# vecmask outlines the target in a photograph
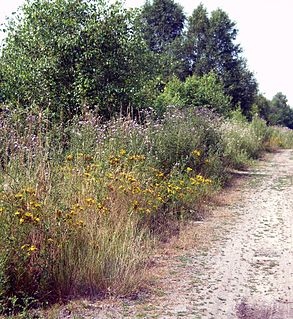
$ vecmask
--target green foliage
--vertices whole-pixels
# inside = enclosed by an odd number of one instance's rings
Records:
[[[53,117],[66,118],[81,112],[84,106],[97,109],[99,113],[107,117],[120,112],[126,112],[130,106],[140,107],[137,96],[145,81],[149,79],[151,74],[145,70],[151,56],[146,47],[139,31],[140,27],[137,12],[124,10],[120,4],[108,5],[98,0],[87,1],[71,0],[50,1],[36,0],[24,4],[21,14],[16,20],[11,20],[8,26],[8,32],[0,60],[1,78],[1,90],[6,101],[18,104],[25,108],[34,105],[48,111]]]
[[[158,131],[154,130],[151,136],[151,142],[152,144],[151,153],[157,160],[161,168],[166,172],[170,172],[175,167],[181,168],[191,167],[196,171],[206,174],[206,168],[204,164],[205,160],[217,152],[220,154],[220,136],[217,130],[219,119],[214,115],[206,110],[191,108],[179,111],[174,108],[170,108],[162,120],[162,129]],[[192,154],[194,150],[198,150],[201,154],[194,157]]]
[[[223,114],[240,106],[243,114],[250,120],[256,112],[270,124],[293,127],[293,113],[283,96],[279,94],[270,102],[260,95],[256,96],[257,84],[253,75],[248,69],[239,45],[235,43],[237,35],[236,25],[223,10],[218,9],[209,14],[202,4],[197,7],[189,19],[186,32],[183,32],[185,19],[182,7],[171,0],[163,0],[147,1],[141,11],[125,10],[120,2],[110,5],[101,0],[80,1],[76,0],[55,0],[51,1],[39,0],[26,1],[19,13],[6,25],[7,37],[3,44],[0,60],[0,101],[26,110],[30,109],[45,111],[48,118],[67,120],[90,109],[107,119],[122,113],[138,116],[139,110],[150,108],[154,104],[161,115],[169,103],[182,107],[188,105],[205,105]],[[215,78],[204,77],[213,71],[223,86],[219,87]],[[198,77],[204,76],[202,80],[195,80],[191,75]],[[175,77],[187,83],[184,84],[172,79]],[[226,98],[222,96],[222,91],[226,94]],[[164,92],[164,85],[169,82]]]
[[[154,0],[151,2],[147,0],[142,9],[142,24],[144,37],[150,49],[155,52],[159,53],[164,52],[166,48],[173,40],[181,35],[184,26],[185,16],[183,12],[183,8],[172,0]]]
[[[0,277],[2,288],[0,304],[7,312],[10,307],[11,298],[15,298],[15,309],[20,309],[28,297],[40,301],[55,301],[69,296],[92,295],[98,293],[126,293],[136,288],[140,281],[149,242],[147,234],[163,228],[164,224],[175,220],[192,206],[194,211],[199,200],[213,187],[208,175],[214,165],[205,163],[219,139],[214,127],[209,127],[211,121],[203,114],[174,112],[162,122],[149,119],[143,127],[132,121],[120,119],[103,125],[97,118],[89,114],[59,128],[60,140],[65,135],[64,131],[69,133],[62,153],[50,146],[50,132],[43,128],[42,120],[28,116],[26,128],[16,125],[18,113],[13,120],[9,113],[2,117],[3,130],[13,134],[15,147],[11,148],[10,140],[3,139],[3,148],[10,151],[10,158],[4,162],[0,175],[0,226],[1,242]],[[193,173],[186,171],[187,165],[194,169]],[[190,140],[186,146],[187,132]],[[199,130],[195,135],[195,124]]]
[[[271,101],[270,101],[265,97],[261,94],[258,94],[255,99],[255,106],[257,107],[257,111],[260,117],[268,122],[271,111]]]
[[[227,168],[245,166],[263,150],[265,145],[279,145],[293,141],[292,134],[279,129],[268,129],[264,121],[256,117],[249,124],[239,109],[234,111],[231,119],[223,119],[209,110],[189,107],[182,110],[171,108],[158,120],[145,113],[143,124],[124,118],[103,122],[91,112],[59,126],[47,128],[48,120],[40,111],[37,115],[8,109],[0,114],[1,127],[4,134],[0,135],[1,156],[0,187],[0,288],[0,311],[6,312],[21,310],[40,301],[52,301],[70,297],[91,295],[99,293],[124,294],[136,290],[144,279],[143,275],[150,246],[150,237],[168,230],[169,225],[185,218],[196,218],[200,203],[227,179]]]
[[[279,92],[273,98],[271,102],[271,111],[269,116],[269,120],[271,124],[276,125],[283,125],[293,129],[293,111],[288,104],[287,98],[286,97],[283,93]]]
[[[270,149],[270,140],[272,136],[271,129],[267,126],[265,121],[256,115],[254,116],[252,121],[249,123],[246,118],[242,113],[240,109],[238,109],[230,113],[230,120],[223,123],[221,129],[223,138],[224,150],[224,160],[227,166],[238,168],[246,168],[251,162],[251,160],[256,158],[265,150]]]
[[[223,86],[214,73],[210,73],[201,77],[193,76],[189,77],[183,82],[176,78],[167,83],[163,93],[159,95],[156,101],[156,110],[161,113],[170,105],[176,106],[182,108],[193,106],[200,107],[206,107],[218,112],[218,113],[223,114],[227,113],[230,107],[230,98],[224,94]]]
[[[259,155],[258,153],[268,149],[270,148],[266,145],[271,138],[271,131],[269,127],[267,125],[265,120],[260,118],[257,113],[255,114],[250,124],[254,134],[256,135],[259,144],[257,153],[254,155],[258,156]]]
[[[276,125],[285,126],[292,129],[293,127],[293,110],[288,104],[287,98],[283,93],[279,92],[273,97],[272,101],[269,100],[262,95],[258,95],[255,100],[255,104],[258,110],[260,117],[264,119],[271,125]]]
[[[156,0],[146,3],[141,12],[123,9],[121,2],[110,6],[101,0],[27,0],[18,16],[7,25],[8,34],[0,57],[0,98],[10,105],[0,108],[1,133],[0,138],[0,312],[13,313],[23,309],[27,318],[27,308],[37,301],[52,301],[75,296],[100,294],[125,294],[136,290],[144,279],[143,275],[150,246],[150,237],[169,229],[168,225],[188,217],[195,218],[200,202],[226,180],[228,168],[244,168],[264,150],[279,147],[293,147],[293,131],[280,128],[268,128],[264,120],[273,124],[293,126],[293,116],[285,95],[278,93],[271,102],[260,96],[255,99],[257,87],[254,77],[240,56],[241,49],[235,42],[237,34],[235,25],[224,11],[218,9],[209,16],[201,4],[189,20],[188,31],[183,35],[185,17],[181,7],[171,0]],[[156,114],[140,111],[154,106]],[[114,118],[119,114],[132,116]]]
[[[241,123],[243,124],[247,124],[247,119],[242,112],[240,107],[237,107],[236,109],[229,112],[229,117],[231,120],[231,122]]]
[[[189,74],[203,75],[211,70],[210,63],[210,57],[208,53],[210,50],[209,46],[210,44],[210,23],[207,11],[201,3],[193,12],[188,22],[188,29],[186,35],[186,48],[187,58],[189,62]]]
[[[278,149],[279,147],[283,148],[292,149],[293,147],[293,130],[283,127],[272,127],[271,125],[270,130],[271,135],[270,139],[269,148],[273,150]]]
[[[256,81],[252,73],[248,70],[245,62],[241,56],[241,49],[239,45],[235,43],[237,32],[235,27],[235,23],[231,21],[226,13],[220,9],[214,10],[209,18],[207,12],[201,3],[194,11],[189,20],[188,29],[186,35],[186,44],[184,48],[186,54],[186,58],[189,63],[189,74],[203,75],[213,71],[216,73],[223,83],[225,93],[232,98],[231,103],[234,108],[239,105],[246,116],[249,116],[249,112],[254,100],[257,89]]]
[[[153,1],[146,1],[142,8],[141,17],[141,28],[143,36],[149,49],[154,53],[152,62],[151,64],[155,70],[156,77],[160,77],[166,81],[170,80],[174,75],[179,76],[182,80],[186,77],[181,75],[186,71],[186,64],[184,52],[182,49],[184,45],[184,39],[182,35],[185,21],[186,18],[183,12],[183,8],[172,0],[155,0]]]

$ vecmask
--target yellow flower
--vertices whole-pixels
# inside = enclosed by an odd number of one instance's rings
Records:
[[[124,176],[126,180],[132,183],[136,182],[136,181],[135,177],[130,174],[125,174]]]
[[[111,173],[107,173],[106,176],[107,178],[112,179],[114,178],[114,175]]]
[[[37,203],[35,203],[34,206],[34,208],[40,208],[41,206],[41,204]]]
[[[120,155],[122,155],[122,156],[126,154],[126,150],[125,149],[121,149],[120,151]]]
[[[23,224],[25,220],[23,219],[25,218],[20,218],[19,220],[20,224]]]
[[[136,188],[135,186],[132,190],[132,194],[137,194],[141,192],[141,189],[138,185]]]
[[[193,169],[191,167],[187,167],[186,171],[189,172],[191,172]]]
[[[139,205],[138,201],[136,200],[134,200],[133,205],[133,209],[137,209]]]
[[[103,213],[107,213],[109,211],[107,207],[105,207],[102,203],[98,203],[97,206],[97,207],[99,211],[99,212]]]
[[[25,215],[27,217],[32,217],[32,213],[28,212],[26,212]]]
[[[67,161],[72,161],[73,160],[73,156],[74,155],[70,154],[66,157]]]
[[[133,155],[128,157],[129,160],[138,161],[144,161],[145,160],[145,156],[143,155]]]
[[[89,205],[95,204],[96,203],[95,199],[94,199],[90,197],[89,197],[85,199],[86,203]]]
[[[74,205],[73,205],[72,209],[74,210],[74,209],[82,211],[85,209],[78,203]]]
[[[164,202],[163,198],[159,195],[158,194],[157,198],[160,202]]]
[[[192,155],[199,157],[201,155],[201,151],[200,150],[196,150],[196,148],[192,153]]]
[[[159,172],[155,175],[158,177],[164,177],[164,173],[163,172]]]
[[[76,222],[76,226],[84,226],[84,221],[83,220],[79,220]]]
[[[109,161],[109,162],[111,165],[115,165],[119,163],[120,162],[120,158],[118,157],[110,156]]]
[[[202,183],[210,183],[211,181],[212,180],[206,179],[202,176],[201,175],[197,175],[196,178]]]
[[[193,178],[190,178],[191,185],[198,185],[199,183],[199,181]]]
[[[25,217],[29,219],[33,218],[33,214],[29,212],[26,212],[24,215]]]
[[[15,198],[18,199],[22,199],[23,198],[23,194],[19,193],[15,195]]]
[[[28,251],[32,252],[37,250],[37,247],[35,245],[31,245],[28,249]]]
[[[154,190],[150,188],[148,188],[143,191],[145,194],[153,194],[154,192]]]
[[[119,185],[118,189],[124,191],[125,189],[125,187],[121,185]]]
[[[30,188],[26,188],[24,191],[29,194],[34,195],[35,194],[35,190],[34,189],[29,187]]]
[[[28,244],[24,244],[26,245],[22,245],[21,248],[22,250],[26,249],[27,253],[27,256],[30,256],[31,254],[31,252],[33,252],[37,250],[37,247],[34,245],[29,246]]]

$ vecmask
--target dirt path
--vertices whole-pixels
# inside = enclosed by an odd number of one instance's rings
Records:
[[[166,319],[187,318],[231,319],[235,318],[252,319],[293,319],[293,151],[285,150],[269,156],[269,159],[257,167],[256,174],[248,178],[248,183],[241,191],[238,200],[224,209],[231,218],[225,218],[226,214],[211,220],[213,231],[217,234],[208,240],[211,227],[204,228],[207,245],[202,245],[201,249],[194,249],[186,251],[183,255],[173,256],[168,270],[161,279],[162,288],[150,298],[133,301],[125,301],[122,306],[115,309],[98,309],[93,306],[91,314],[80,318],[162,318]],[[223,208],[215,208],[219,211]]]

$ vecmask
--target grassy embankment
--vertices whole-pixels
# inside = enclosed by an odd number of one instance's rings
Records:
[[[242,168],[264,151],[282,147],[293,147],[293,132],[285,129],[268,127],[257,117],[250,124],[235,115],[230,119],[222,119],[207,111],[187,111],[170,110],[160,122],[147,117],[142,125],[128,119],[120,119],[106,123],[88,114],[65,125],[51,125],[41,114],[28,116],[17,113],[3,112],[0,121],[1,128],[0,145],[1,149],[0,192],[0,232],[1,236],[0,263],[0,312],[13,313],[38,302],[53,302],[71,297],[99,294],[126,294],[137,289],[145,279],[143,274],[155,239],[170,228],[173,223],[191,218],[196,218],[202,201],[225,183],[228,168]]]

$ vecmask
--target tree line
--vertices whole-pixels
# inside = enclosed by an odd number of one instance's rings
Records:
[[[289,106],[285,95],[278,93],[271,102],[259,93],[257,82],[253,74],[248,68],[240,46],[236,41],[238,31],[235,24],[222,9],[213,10],[210,15],[201,3],[188,18],[182,7],[172,0],[147,0],[141,9],[126,9],[120,1],[110,4],[103,0],[27,0],[15,17],[11,18],[5,27],[6,37],[3,42],[0,59],[0,94],[2,102],[24,109],[28,108],[45,110],[53,119],[69,119],[87,109],[92,109],[105,118],[110,118],[119,114],[136,114],[143,109],[154,108],[158,115],[162,114],[169,104],[175,104],[179,107],[198,106],[207,106],[225,115],[238,108],[249,120],[255,112],[271,124],[285,125],[293,129],[293,111]]]

